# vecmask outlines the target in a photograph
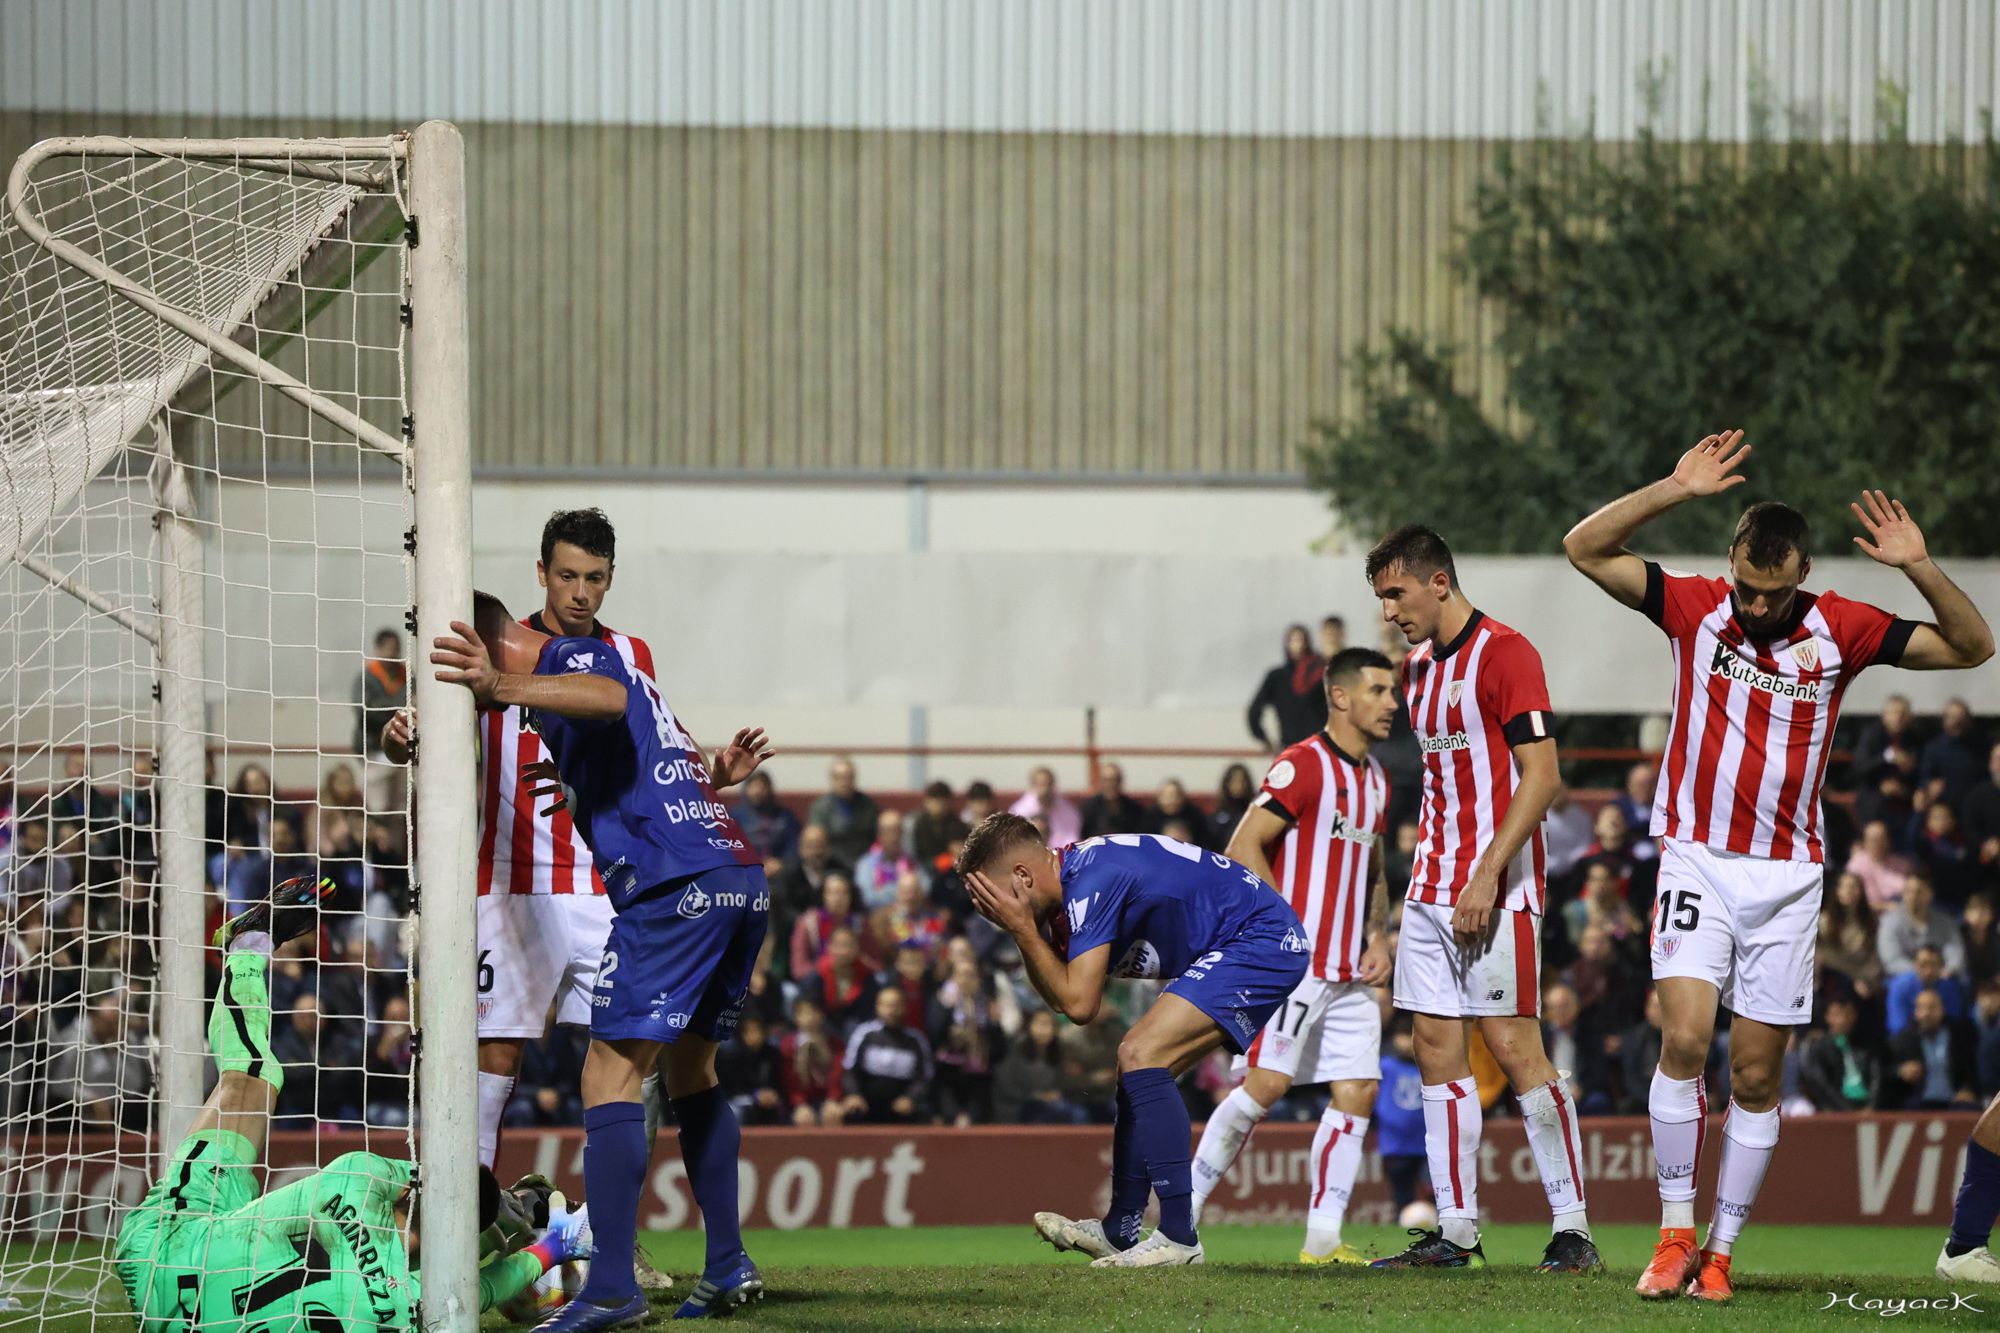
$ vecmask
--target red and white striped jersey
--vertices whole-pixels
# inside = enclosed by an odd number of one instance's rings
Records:
[[[1402,679],[1409,716],[1423,755],[1423,790],[1419,818],[1419,838],[1406,899],[1431,904],[1454,904],[1505,818],[1520,777],[1511,746],[1553,736],[1553,723],[1541,657],[1524,635],[1476,611],[1452,643],[1440,646],[1434,640],[1415,648],[1403,662]],[[1539,823],[1503,875],[1495,904],[1508,910],[1541,913],[1545,902],[1545,851]]]
[[[552,798],[534,798],[520,774],[523,767],[548,758],[538,733],[527,724],[523,708],[512,706],[479,715],[482,795],[478,863],[478,894],[604,894],[604,887],[594,867],[592,854],[566,809],[545,817],[537,814]],[[613,631],[600,623],[595,637],[615,647],[628,668],[653,681],[653,656],[643,640]],[[521,622],[538,632],[561,634],[545,627],[539,611]]]
[[[1372,757],[1358,761],[1341,750],[1323,730],[1284,750],[1270,769],[1254,803],[1292,825],[1279,840],[1279,852],[1271,861],[1279,892],[1290,902],[1312,944],[1312,976],[1342,982],[1353,980],[1366,944],[1365,923],[1380,841],[1387,828],[1388,782],[1383,766]]]
[[[1874,607],[1829,593],[1798,593],[1793,626],[1765,641],[1751,641],[1737,624],[1729,582],[1673,572],[1648,561],[1646,595],[1640,607],[1670,638],[1674,667],[1674,718],[1649,830],[1654,836],[1705,844],[1719,850],[1780,860],[1823,862],[1821,789],[1841,699],[1852,680],[1869,665],[1898,663],[1915,625]]]

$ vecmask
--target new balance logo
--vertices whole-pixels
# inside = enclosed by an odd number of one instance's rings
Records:
[[[1501,1001],[1505,999],[1505,994],[1504,990],[1498,989],[1493,989],[1488,992],[1486,997],[1488,1001]]]

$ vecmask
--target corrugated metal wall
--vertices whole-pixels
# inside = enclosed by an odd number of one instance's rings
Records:
[[[1673,73],[1661,123],[1668,134],[1747,134],[1752,63],[1805,133],[1868,139],[1878,73],[1909,87],[1912,133],[1931,140],[1974,132],[1991,96],[2000,32],[1992,0],[1592,3],[1587,0],[1311,4],[1300,0],[1124,0],[1100,4],[950,0],[533,3],[0,0],[0,154],[53,133],[358,132],[445,114],[465,123],[471,155],[476,449],[485,467],[1288,476],[1309,419],[1348,410],[1343,356],[1398,324],[1479,349],[1480,309],[1447,276],[1444,254],[1495,142],[1533,133],[1539,113],[1612,139],[1634,131],[1640,67],[1665,61]],[[1490,358],[1471,357],[1466,372],[1493,402],[1501,380]]]

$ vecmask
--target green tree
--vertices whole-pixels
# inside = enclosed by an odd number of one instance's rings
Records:
[[[2000,152],[1990,128],[1980,145],[1910,145],[1895,90],[1886,87],[1878,107],[1879,143],[1868,148],[1759,137],[1747,145],[1675,144],[1648,132],[1627,146],[1547,136],[1520,152],[1500,151],[1451,262],[1502,317],[1495,348],[1504,362],[1515,426],[1492,415],[1454,382],[1454,352],[1401,329],[1350,362],[1363,407],[1351,423],[1318,422],[1304,450],[1308,477],[1354,531],[1368,536],[1415,518],[1435,523],[1465,550],[1554,552],[1567,526],[1599,504],[1667,473],[1680,452],[1703,434],[1740,425],[1756,449],[1736,501],[1783,497],[1809,515],[1823,550],[1838,550],[1849,524],[1844,505],[1864,486],[1881,486],[1907,500],[1939,554],[2000,555],[2000,323]],[[1740,503],[1677,509],[1646,536],[1651,550],[1720,550]],[[1754,122],[1767,131],[1773,119],[1765,102]]]

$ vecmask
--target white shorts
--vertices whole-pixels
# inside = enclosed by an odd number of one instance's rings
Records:
[[[1814,1009],[1817,934],[1825,867],[1812,862],[1780,860],[1715,850],[1701,843],[1669,839],[1662,846],[1651,943],[1652,977],[1691,977],[1709,981],[1719,989],[1721,1004],[1734,1014],[1778,1027],[1809,1023]]]
[[[532,1039],[544,1035],[552,1002],[560,1025],[588,1026],[591,1021],[591,995],[614,913],[607,896],[587,894],[521,894],[493,893],[477,898],[478,967],[477,984],[478,1038]]]
[[[1297,1086],[1344,1080],[1379,1080],[1382,1014],[1373,988],[1358,982],[1339,982],[1308,976],[1286,999],[1245,1053],[1235,1056],[1232,1069],[1239,1074],[1252,1067],[1283,1073]]]
[[[1393,1003],[1397,1009],[1441,1017],[1538,1016],[1540,998],[1541,918],[1532,912],[1493,909],[1486,938],[1471,948],[1461,946],[1452,931],[1453,906],[1406,901],[1403,906],[1393,985]]]

